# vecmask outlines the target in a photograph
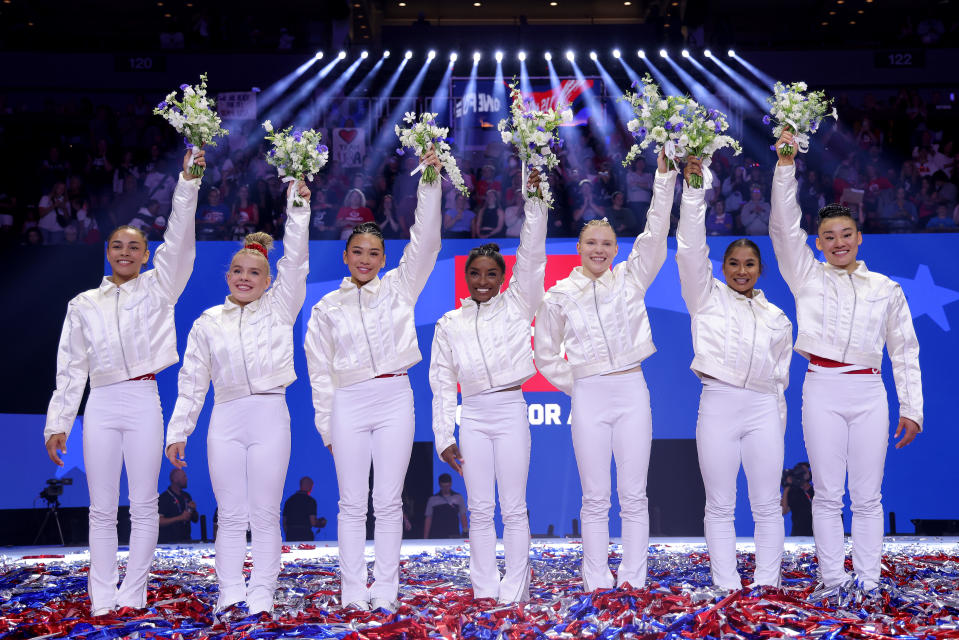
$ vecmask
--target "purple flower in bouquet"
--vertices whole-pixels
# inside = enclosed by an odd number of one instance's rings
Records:
[[[402,156],[406,153],[402,147],[397,147],[395,150],[397,155]]]
[[[162,109],[166,109],[168,107],[168,103],[165,101],[161,101],[157,106],[156,108],[162,110]]]
[[[178,87],[181,91],[185,91],[189,86],[188,84],[182,84]]]
[[[771,118],[768,114],[763,117],[762,121],[764,125],[769,125],[771,122]]]
[[[326,153],[328,152],[328,148],[326,145],[320,144],[316,147],[317,152],[322,153],[320,154]]]
[[[646,127],[641,127],[637,130],[636,134],[640,139],[645,138],[648,132]]]

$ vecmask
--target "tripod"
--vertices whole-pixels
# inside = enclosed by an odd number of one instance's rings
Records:
[[[46,513],[34,539],[33,544],[35,546],[43,533],[52,515],[53,520],[56,524],[57,530],[60,538],[61,546],[66,546],[58,513],[59,502],[57,498],[50,499],[45,497],[48,503],[48,508]]]

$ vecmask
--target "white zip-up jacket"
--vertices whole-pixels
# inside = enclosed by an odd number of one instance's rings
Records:
[[[657,172],[645,230],[636,239],[629,257],[595,280],[582,273],[582,267],[576,267],[567,278],[558,282],[548,290],[535,317],[534,345],[535,361],[539,371],[557,388],[571,396],[575,379],[622,370],[634,366],[655,352],[644,300],[645,293],[665,261],[666,245],[676,172],[672,170],[664,174]]]
[[[384,374],[404,372],[422,359],[418,345],[414,315],[415,304],[432,271],[441,246],[442,209],[440,183],[427,184],[421,180],[418,186],[414,225],[410,229],[410,240],[397,267],[359,287],[346,276],[338,288],[324,296],[312,309],[305,342],[305,348],[311,383],[316,427],[326,445],[331,444],[330,416],[334,389],[346,387]]]
[[[153,253],[153,267],[118,287],[105,277],[99,287],[81,293],[69,302],[60,340],[57,357],[56,387],[50,400],[44,432],[44,440],[57,433],[69,434],[75,419],[88,377],[92,389],[160,371],[179,361],[174,321],[174,306],[190,278],[195,258],[195,217],[200,179],[186,180],[181,173],[173,198],[171,215],[164,235],[164,242]]]
[[[792,326],[787,316],[777,307],[769,302],[760,290],[754,288],[752,299],[744,296],[713,276],[705,230],[705,189],[692,189],[687,185],[684,189],[681,204],[681,215],[676,235],[677,243],[676,259],[678,264],[682,295],[691,317],[692,338],[694,353],[691,369],[700,377],[708,376],[734,386],[765,393],[781,395],[787,386],[792,350]]]
[[[178,376],[178,397],[167,430],[167,445],[185,441],[195,428],[211,381],[214,388],[214,403],[218,404],[250,395],[269,392],[289,386],[296,378],[293,359],[293,327],[306,296],[306,279],[309,271],[308,250],[310,206],[293,206],[294,194],[288,196],[282,258],[278,261],[276,280],[260,298],[243,306],[235,304],[227,297],[224,303],[206,310],[195,322],[189,335],[183,363]]]
[[[531,322],[543,298],[546,257],[545,244],[547,220],[547,210],[541,199],[531,198],[525,202],[525,218],[520,234],[520,244],[516,251],[516,259],[508,288],[485,303],[479,305],[470,297],[462,299],[460,308],[447,312],[436,324],[432,346],[429,379],[433,395],[432,420],[436,448],[439,454],[455,442],[454,434],[458,382],[464,398],[498,388],[507,388],[524,383],[536,374],[531,344]]]
[[[797,184],[794,165],[776,167],[772,189],[769,233],[777,256],[780,272],[796,299],[798,334],[795,346],[797,352],[808,358],[812,355],[848,364],[877,369],[881,368],[883,345],[888,349],[900,405],[900,415],[916,422],[921,428],[923,423],[923,404],[918,342],[905,296],[899,284],[885,276],[868,270],[862,260],[852,273],[816,260],[807,243],[807,236],[800,226],[801,212],[797,199]]]

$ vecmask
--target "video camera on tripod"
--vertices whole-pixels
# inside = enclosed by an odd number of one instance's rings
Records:
[[[59,496],[63,494],[63,487],[69,485],[73,485],[73,478],[54,478],[46,480],[46,485],[41,491],[39,496],[51,504],[58,502]]]

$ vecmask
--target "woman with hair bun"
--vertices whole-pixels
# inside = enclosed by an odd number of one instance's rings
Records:
[[[186,467],[185,452],[187,438],[194,430],[211,381],[214,387],[214,404],[206,443],[211,482],[220,514],[215,544],[215,567],[220,590],[216,607],[218,613],[244,600],[250,613],[271,612],[281,556],[280,507],[290,452],[290,419],[284,389],[296,380],[293,358],[293,327],[305,298],[308,269],[309,190],[301,180],[288,186],[283,258],[278,261],[276,280],[272,287],[268,255],[274,240],[265,232],[250,233],[232,259],[226,277],[230,293],[224,302],[203,312],[190,332],[178,381],[178,398],[167,431],[166,456],[176,468]],[[243,574],[248,523],[252,533],[253,568],[248,586]],[[295,205],[297,193],[304,204]]]
[[[397,267],[378,277],[385,264],[385,248],[382,234],[376,223],[363,223],[353,228],[342,257],[350,272],[337,289],[324,296],[312,309],[305,344],[315,411],[316,428],[333,455],[339,490],[338,536],[342,606],[359,609],[380,608],[392,611],[398,606],[399,562],[403,527],[402,492],[414,436],[413,396],[406,370],[420,361],[413,310],[434,266],[441,244],[442,213],[440,179],[431,184],[419,181],[415,222],[410,229],[410,240]],[[372,499],[375,516],[375,547],[374,584],[368,589],[365,548],[370,462],[375,470]],[[429,151],[421,160],[441,171],[443,167],[434,151]]]
[[[754,287],[763,269],[759,248],[750,239],[737,239],[726,248],[721,265],[725,282],[714,277],[705,233],[705,193],[708,183],[698,190],[689,186],[689,175],[704,175],[700,158],[691,157],[687,162],[677,235],[677,257],[682,295],[691,316],[694,356],[691,368],[703,383],[696,436],[700,467],[706,489],[704,528],[714,586],[735,591],[743,587],[737,568],[734,520],[737,477],[741,465],[745,469],[755,529],[755,568],[753,584],[779,586],[784,545],[784,526],[780,502],[780,483],[784,452],[785,411],[784,390],[787,386],[792,343],[792,326],[786,315]]]
[[[802,213],[798,203],[794,156],[779,154],[773,181],[769,232],[782,276],[796,298],[798,333],[794,350],[810,360],[803,386],[803,432],[816,492],[812,504],[813,528],[823,595],[851,585],[853,579],[846,573],[842,512],[847,474],[852,512],[851,532],[853,540],[852,561],[858,588],[870,592],[879,585],[881,567],[884,524],[881,489],[889,435],[889,408],[880,370],[885,345],[890,359],[899,402],[899,417],[895,433],[897,450],[909,444],[923,428],[923,403],[918,342],[906,298],[898,282],[870,270],[856,257],[863,238],[852,210],[834,203],[820,209],[816,246],[825,258],[825,263],[817,260],[800,225]],[[775,145],[777,151],[784,144],[793,145],[793,135],[785,130]]]
[[[186,153],[162,244],[154,253],[154,268],[140,273],[150,256],[147,239],[141,230],[125,225],[114,230],[107,240],[106,257],[112,271],[97,288],[82,293],[69,302],[57,356],[56,388],[50,400],[44,433],[48,455],[57,465],[64,466],[59,454],[64,452],[89,377],[91,389],[86,406],[83,434],[83,454],[90,499],[89,522],[90,568],[88,579],[92,615],[103,615],[119,607],[145,608],[147,583],[158,535],[158,479],[162,460],[163,422],[155,374],[178,361],[173,308],[191,276],[195,254],[195,217],[200,180],[188,171],[191,153],[198,167],[206,164],[202,149]],[[121,469],[125,464],[129,487],[131,531],[125,578],[119,589],[117,515]]]
[[[644,301],[645,294],[664,262],[676,171],[667,169],[665,155],[660,152],[651,203],[644,232],[637,237],[627,260],[610,269],[618,250],[615,233],[607,220],[590,220],[581,230],[577,247],[582,264],[548,290],[535,318],[535,361],[540,371],[554,386],[572,397],[571,434],[582,487],[583,583],[586,591],[626,585],[642,588],[646,580],[649,526],[646,486],[652,435],[650,399],[640,363],[655,351]],[[608,565],[609,534],[608,521],[611,490],[610,462],[615,457],[622,524],[622,560],[615,583]]]
[[[429,378],[433,394],[433,426],[436,448],[441,458],[465,477],[470,515],[470,574],[474,598],[494,598],[504,604],[529,600],[529,559],[530,537],[526,501],[526,488],[531,446],[526,403],[520,386],[536,373],[530,341],[530,324],[543,296],[546,257],[545,246],[547,210],[542,198],[526,198],[525,217],[509,287],[500,295],[505,276],[505,262],[495,242],[472,249],[465,263],[465,274],[470,297],[461,300],[461,307],[445,314],[437,323],[433,339]],[[493,521],[497,486],[503,523],[507,571],[501,580],[496,559],[496,533]],[[454,437],[458,383],[463,397],[459,448]],[[541,175],[533,168],[528,179],[527,191],[537,192]]]

